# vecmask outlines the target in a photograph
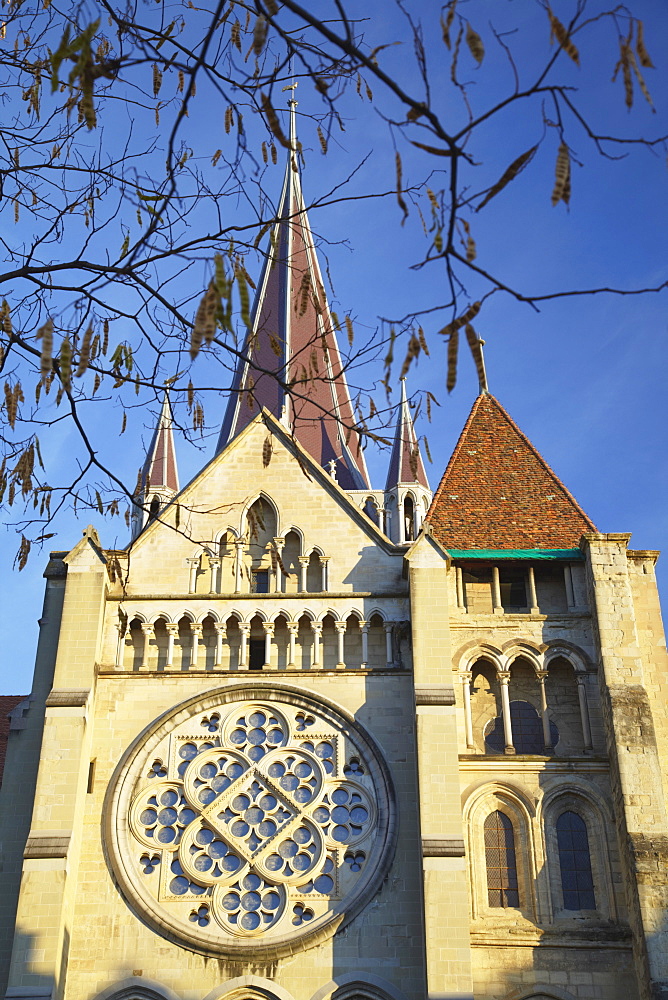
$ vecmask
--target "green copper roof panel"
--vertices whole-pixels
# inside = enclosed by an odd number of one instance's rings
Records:
[[[540,560],[551,560],[580,561],[584,558],[580,548],[568,549],[510,549],[506,550],[486,549],[453,549],[447,548],[449,555],[454,559],[516,560],[520,559],[533,561]]]

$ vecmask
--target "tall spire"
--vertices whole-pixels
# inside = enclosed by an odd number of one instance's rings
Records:
[[[412,484],[416,483],[428,490],[430,489],[406,394],[405,379],[401,378],[401,400],[385,489],[388,491],[400,484]]]
[[[290,428],[297,440],[324,469],[335,461],[336,479],[344,489],[369,489],[370,485],[358,432],[353,429],[356,421],[303,198],[298,160],[299,146],[296,135],[296,103],[293,95],[290,100],[290,145],[279,206],[256,295],[243,354],[237,368],[216,451],[220,451],[265,407]]]
[[[173,430],[173,418],[169,397],[169,390],[166,388],[159,418],[153,433],[141,474],[141,483],[137,498],[137,504],[133,521],[133,538],[137,536],[147,522],[156,516],[159,512],[179,491],[179,484]]]

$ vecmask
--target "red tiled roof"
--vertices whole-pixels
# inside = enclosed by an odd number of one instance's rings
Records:
[[[6,696],[0,696],[0,786],[2,783],[2,778],[5,760],[10,727],[9,712],[25,699],[26,695],[10,695]]]
[[[495,398],[484,392],[476,400],[434,498],[427,516],[436,536],[444,546],[459,549],[521,549],[538,548],[553,549],[577,547],[582,533],[597,529],[552,470]]]

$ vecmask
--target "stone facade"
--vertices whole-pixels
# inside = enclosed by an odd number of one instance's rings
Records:
[[[314,423],[294,434],[285,403],[228,423],[215,458],[179,493],[167,402],[147,460],[134,539],[124,551],[106,550],[91,527],[71,551],[51,554],[31,698],[13,701],[0,807],[3,889],[0,905],[0,995],[9,1000],[569,1000],[653,1000],[668,996],[666,759],[668,754],[668,666],[654,574],[657,553],[628,550],[629,535],[600,534],[494,398],[481,393],[432,503],[404,392],[386,490],[367,490],[359,443],[346,452],[348,485],[320,446],[308,451]],[[314,267],[305,224],[286,267]],[[268,322],[273,299],[262,299],[268,271],[252,323]],[[346,436],[339,424],[320,439],[336,443]],[[330,392],[340,401],[349,397],[342,377]],[[330,323],[321,302],[312,322]],[[319,344],[336,346],[331,324]],[[279,287],[304,287],[294,274]],[[289,164],[284,199],[295,180]],[[271,245],[291,244],[282,230]]]
[[[415,542],[395,546],[267,413],[250,424],[177,499],[190,518],[188,533],[173,531],[169,506],[124,553],[105,551],[91,529],[70,553],[54,553],[47,575],[47,598],[33,698],[11,730],[3,791],[3,850],[9,897],[3,909],[3,985],[7,998],[179,997],[188,1000],[229,995],[307,999],[318,996],[528,998],[645,998],[661,996],[667,980],[664,945],[666,817],[662,767],[668,730],[664,684],[665,649],[653,571],[656,553],[628,551],[628,536],[588,533],[564,555],[447,551],[427,521]],[[354,834],[324,826],[318,834],[320,893],[290,867],[278,946],[261,927],[227,940],[224,925],[205,930],[215,899],[243,898],[223,873],[227,896],[210,877],[181,900],[161,868],[176,855],[170,842],[131,839],[127,804],[117,809],[116,787],[172,789],[181,772],[167,770],[173,718],[211,768],[226,744],[220,719],[253,707],[292,713],[293,743],[325,765],[330,788],[357,788],[361,825]],[[200,540],[234,532],[241,561],[249,559],[248,512],[259,499],[273,511],[271,548],[294,532],[304,553],[317,547],[328,567],[317,592],[288,586],[292,574],[274,564],[269,593],[254,593],[252,564],[242,571],[238,592],[225,592]],[[586,824],[594,906],[578,910],[566,907],[557,821],[562,812],[577,814]],[[491,898],[486,818],[499,811],[511,822],[517,878],[516,905],[498,906]],[[509,565],[526,576],[525,608],[495,606],[495,567],[501,592]],[[280,855],[260,852],[242,860],[251,873]],[[368,864],[368,889],[354,902],[350,886]],[[252,671],[249,657],[258,632],[265,661]],[[503,733],[504,688],[516,735]],[[364,839],[363,823],[372,818],[379,845]],[[118,873],[125,852],[136,873],[128,880]],[[388,774],[381,804],[371,775]],[[192,560],[211,588],[193,587]],[[544,715],[551,748],[521,743],[545,735]],[[139,747],[134,777],[127,760],[133,746]],[[341,748],[317,759],[326,739]],[[529,706],[526,723],[512,706]]]

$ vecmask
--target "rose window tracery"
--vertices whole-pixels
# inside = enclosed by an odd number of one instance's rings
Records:
[[[131,747],[112,790],[116,817],[109,830],[112,861],[121,887],[162,932],[200,950],[218,954],[262,946],[277,954],[297,937],[310,938],[349,919],[374,889],[389,864],[394,837],[392,798],[388,773],[369,737],[327,705],[309,704],[307,710],[284,699],[225,702],[221,695],[201,706],[193,705],[186,718],[159,728],[152,738]]]

